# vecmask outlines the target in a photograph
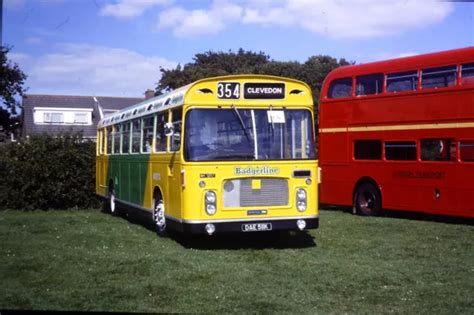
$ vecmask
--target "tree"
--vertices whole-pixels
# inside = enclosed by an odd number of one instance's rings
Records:
[[[179,65],[174,69],[168,70],[160,69],[162,75],[160,80],[156,89],[156,95],[160,95],[166,92],[207,77],[228,75],[233,74],[254,73],[265,64],[269,62],[269,57],[262,52],[258,53],[239,49],[237,53],[230,51],[226,53],[222,52],[215,52],[209,51],[204,53],[196,54],[192,62],[183,66]]]
[[[20,69],[17,64],[12,62],[8,60],[7,55],[11,48],[3,46],[0,46],[0,60],[1,64],[0,69],[0,93],[3,105],[5,105],[7,110],[11,111],[12,114],[16,114],[16,109],[18,105],[19,108],[19,103],[15,100],[15,96],[22,96],[25,91],[23,88],[24,82],[26,80],[26,76]]]
[[[201,54],[196,54],[192,63],[185,64],[184,66],[179,65],[174,69],[168,70],[160,69],[162,76],[156,89],[156,96],[203,78],[215,76],[234,74],[244,74],[249,73],[282,76],[297,79],[307,83],[312,88],[315,105],[319,104],[319,96],[322,84],[328,73],[337,67],[352,64],[354,64],[343,59],[338,60],[326,55],[311,56],[305,63],[294,61],[284,62],[271,60],[270,57],[263,52],[256,53],[239,49],[237,53],[230,52],[208,52]]]

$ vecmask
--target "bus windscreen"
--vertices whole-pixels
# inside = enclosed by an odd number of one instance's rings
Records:
[[[227,109],[192,109],[187,112],[185,124],[185,147],[184,154],[185,160],[191,161],[260,160],[284,160],[297,159],[302,160],[315,158],[314,142],[311,115],[310,111],[297,109],[293,110],[268,108],[268,109],[234,108]]]

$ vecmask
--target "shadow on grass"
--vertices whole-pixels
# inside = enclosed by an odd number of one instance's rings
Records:
[[[474,218],[459,217],[443,215],[439,215],[410,211],[404,211],[396,210],[384,209],[383,214],[380,216],[387,218],[393,218],[411,220],[418,221],[422,221],[444,223],[460,225],[474,225]],[[324,205],[323,205],[321,209],[324,215],[324,211],[336,211],[343,212],[348,214],[352,214],[352,207]]]
[[[384,210],[384,217],[404,219],[420,221],[436,222],[460,225],[474,225],[474,218],[468,218],[440,215],[429,214],[417,212],[411,212],[392,210]]]
[[[273,231],[271,232],[237,233],[229,233],[217,234],[212,236],[204,235],[189,235],[173,232],[168,233],[170,236],[184,247],[187,248],[209,250],[217,250],[262,249],[273,249],[308,248],[317,246],[313,236],[306,232],[288,231]]]
[[[266,249],[270,248],[275,249],[302,248],[316,247],[317,245],[313,236],[307,232],[293,231],[277,231],[265,232],[243,233],[228,233],[216,234],[211,236],[203,234],[185,234],[174,231],[168,231],[165,236],[175,241],[185,248],[191,249],[214,250],[219,250],[223,249],[228,250],[251,249]],[[142,216],[134,214],[133,212],[121,211],[120,216],[132,224],[140,225],[156,235],[156,230],[152,221]]]

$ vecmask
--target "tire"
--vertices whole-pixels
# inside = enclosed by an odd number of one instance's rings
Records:
[[[382,213],[381,202],[381,194],[379,189],[372,183],[367,182],[359,185],[358,186],[354,194],[353,205],[356,213],[360,215],[367,216],[377,216]]]
[[[106,213],[108,213],[114,216],[116,216],[118,215],[118,211],[117,206],[115,200],[115,195],[113,190],[110,190],[103,204],[103,211]]]
[[[155,225],[156,231],[159,236],[163,236],[166,235],[166,226],[165,207],[163,199],[159,197],[154,199],[153,214],[153,220]]]

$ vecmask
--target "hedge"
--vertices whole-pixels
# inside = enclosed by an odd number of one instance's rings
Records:
[[[94,194],[95,188],[95,144],[92,140],[84,138],[79,134],[68,134],[58,137],[46,135],[36,136],[13,143],[7,144],[0,147],[0,209],[14,209],[29,210],[40,209],[44,210],[51,209],[74,209],[96,207],[97,201]]]

